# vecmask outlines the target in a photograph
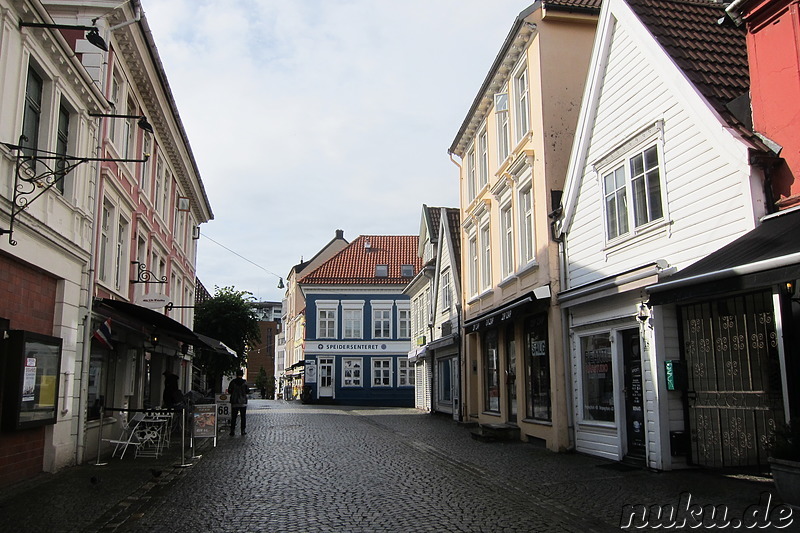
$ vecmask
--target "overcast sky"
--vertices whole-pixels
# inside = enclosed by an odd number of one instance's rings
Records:
[[[197,262],[198,277],[213,295],[215,285],[250,291],[260,300],[281,301],[283,293],[276,284],[296,264],[312,257],[342,229],[348,242],[363,234],[418,234],[422,205],[458,207],[458,170],[446,153],[518,13],[532,2],[523,0],[141,0],[214,212],[214,220],[202,225]]]

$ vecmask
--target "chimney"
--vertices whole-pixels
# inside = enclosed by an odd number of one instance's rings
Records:
[[[343,230],[339,229],[337,229],[335,233],[335,238],[338,239],[344,239],[344,234]]]

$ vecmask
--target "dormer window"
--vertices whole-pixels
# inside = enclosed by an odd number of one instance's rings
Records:
[[[388,277],[388,265],[384,264],[382,265],[376,265],[375,270],[375,276],[378,277]]]
[[[401,276],[404,277],[413,277],[414,275],[414,270],[413,265],[410,265],[404,264],[402,265],[401,266]]]

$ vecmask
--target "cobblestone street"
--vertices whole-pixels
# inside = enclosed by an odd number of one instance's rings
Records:
[[[468,430],[445,418],[405,409],[314,406],[291,402],[255,400],[249,404],[247,436],[221,434],[216,449],[204,442],[201,458],[185,469],[147,458],[120,461],[113,458],[107,467],[86,465],[70,469],[13,494],[0,495],[0,511],[6,518],[1,530],[52,531],[122,531],[162,532],[230,531],[307,532],[502,531],[618,531],[623,504],[677,505],[681,492],[691,492],[694,503],[728,506],[731,517],[740,517],[746,507],[758,503],[762,492],[775,492],[770,480],[763,478],[737,478],[699,471],[656,473],[622,468],[616,464],[577,454],[556,454],[526,443],[481,443],[470,438]],[[86,481],[88,474],[102,478],[103,488],[99,490]]]

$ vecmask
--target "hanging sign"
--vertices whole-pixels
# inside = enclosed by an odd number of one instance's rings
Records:
[[[151,293],[147,294],[135,296],[134,303],[139,306],[151,309],[157,309],[165,307],[170,302],[170,298],[166,295],[159,293]]]

